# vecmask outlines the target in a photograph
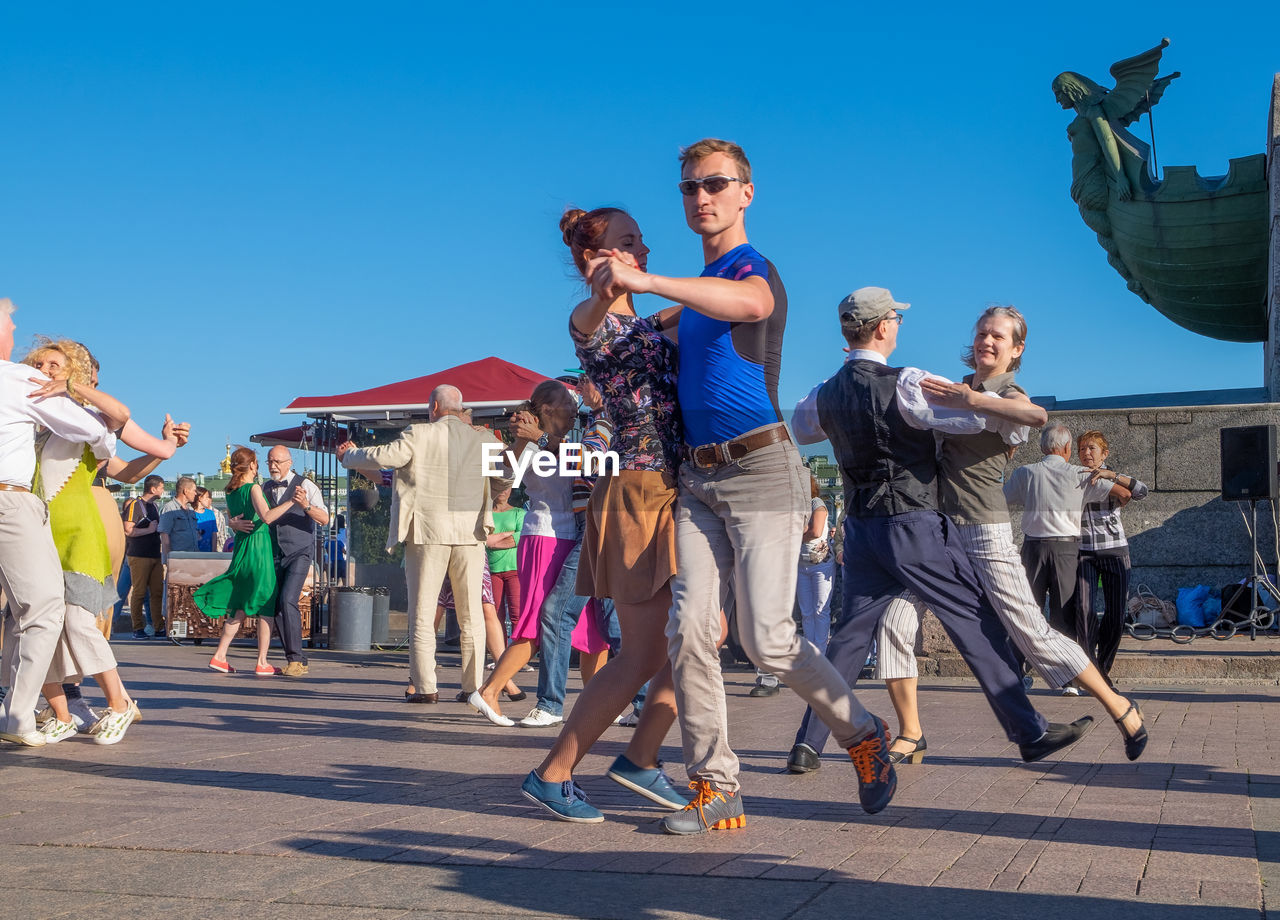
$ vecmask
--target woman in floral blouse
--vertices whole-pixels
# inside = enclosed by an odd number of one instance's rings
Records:
[[[676,570],[674,513],[676,473],[682,436],[676,396],[677,355],[672,333],[680,307],[670,307],[649,317],[637,317],[630,293],[598,292],[573,310],[569,330],[585,375],[602,392],[605,410],[615,427],[611,449],[619,455],[619,472],[599,479],[590,500],[578,574],[578,595],[613,598],[622,632],[621,652],[585,688],[548,757],[524,780],[523,794],[562,820],[584,823],[603,821],[603,814],[590,805],[572,778],[572,770],[647,680],[650,684],[642,715],[627,750],[609,767],[609,777],[666,809],[681,810],[688,801],[672,786],[657,757],[660,745],[675,719],[675,701],[665,631],[671,600],[669,583]],[[648,251],[636,222],[620,208],[602,208],[587,212],[571,208],[559,222],[576,267],[589,282],[595,265],[617,255],[644,270]]]

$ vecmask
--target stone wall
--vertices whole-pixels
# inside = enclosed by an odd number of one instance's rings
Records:
[[[1109,465],[1146,483],[1152,491],[1144,501],[1130,503],[1122,513],[1133,565],[1131,595],[1142,584],[1162,599],[1173,600],[1179,587],[1203,584],[1218,587],[1241,579],[1251,573],[1252,544],[1241,513],[1250,514],[1249,504],[1222,502],[1220,495],[1220,428],[1280,423],[1280,403],[1249,405],[1049,411],[1050,420],[1067,425],[1075,435],[1090,429],[1102,431],[1110,443]],[[915,651],[935,661],[922,662],[922,673],[966,677],[966,668],[940,624],[928,614]],[[1259,553],[1273,572],[1277,555],[1271,503],[1258,505]],[[1014,466],[1034,462],[1041,456],[1037,437],[1014,455]],[[1013,512],[1014,540],[1021,544],[1020,513]]]

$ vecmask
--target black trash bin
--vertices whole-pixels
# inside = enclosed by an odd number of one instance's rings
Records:
[[[329,648],[334,650],[351,651],[369,651],[371,644],[374,597],[372,587],[331,587],[329,627]]]
[[[390,640],[389,633],[390,587],[378,586],[373,589],[372,623],[371,638],[372,644],[376,646],[388,644]]]

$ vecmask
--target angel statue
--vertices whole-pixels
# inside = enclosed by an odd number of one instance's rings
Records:
[[[1150,299],[1119,256],[1107,211],[1109,204],[1131,201],[1146,171],[1145,145],[1124,130],[1157,103],[1170,82],[1181,74],[1177,72],[1157,78],[1162,51],[1170,42],[1164,38],[1158,47],[1116,63],[1109,69],[1117,84],[1110,90],[1077,72],[1064,72],[1055,77],[1051,86],[1056,100],[1065,109],[1074,109],[1077,116],[1066,128],[1073,152],[1071,197],[1077,204],[1086,225],[1095,232],[1113,268],[1125,278],[1131,290],[1146,300]]]

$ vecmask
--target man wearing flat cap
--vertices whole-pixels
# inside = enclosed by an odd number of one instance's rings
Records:
[[[799,444],[830,440],[843,476],[845,504],[843,617],[826,655],[853,684],[859,676],[883,613],[893,599],[908,589],[936,614],[972,670],[1010,741],[1018,743],[1024,760],[1037,760],[1076,741],[1087,724],[1051,725],[1030,704],[1007,633],[984,595],[954,524],[939,511],[936,432],[977,433],[987,424],[980,410],[953,410],[928,401],[919,383],[927,375],[918,369],[888,367],[908,303],[897,302],[886,288],[864,286],[838,303],[841,330],[851,349],[843,368],[798,404],[791,424]],[[814,716],[806,712],[796,743],[804,742]]]

